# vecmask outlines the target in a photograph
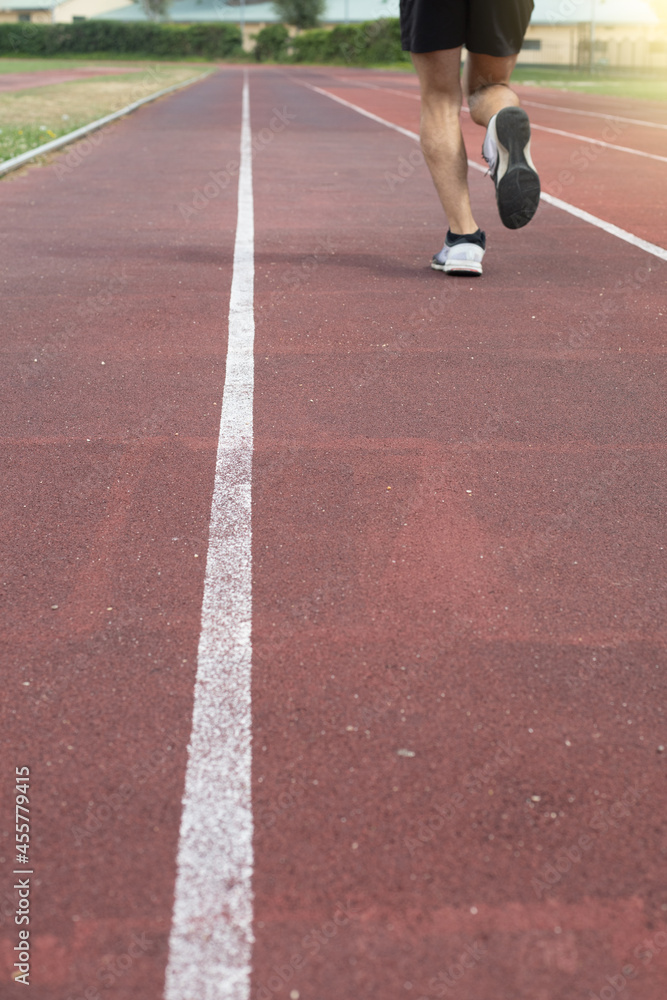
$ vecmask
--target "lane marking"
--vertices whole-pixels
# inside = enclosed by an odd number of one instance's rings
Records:
[[[173,85],[136,101],[119,110],[57,138],[0,163],[0,176],[11,171],[32,160],[71,143],[115,120],[131,113],[143,105],[156,100],[165,95],[199,81],[209,76],[211,71]]]
[[[641,126],[667,130],[667,124],[659,123],[600,112],[582,110],[521,99],[521,104],[532,107],[573,114],[616,122],[621,122]],[[378,90],[415,100],[420,100],[420,95],[403,90],[389,88],[351,77],[340,77],[339,79],[356,85]],[[521,82],[517,82],[516,86],[522,86]],[[463,110],[470,110],[465,106]]]
[[[531,129],[537,130],[577,140],[582,140],[588,143],[639,156],[667,163],[667,156],[663,156],[646,152],[575,133],[568,132],[537,124],[531,120]],[[378,91],[408,98],[414,100],[420,100],[420,95],[403,92],[369,83],[363,82],[361,86]],[[460,110],[470,115],[470,108],[464,104]]]
[[[292,81],[325,96],[334,101],[357,112],[362,115],[378,123],[388,127],[400,133],[413,140],[419,141],[419,136],[415,133],[411,131],[386,120],[325,90],[314,85],[306,83],[291,76]]]
[[[337,79],[354,84],[354,85],[376,90],[415,100],[421,100],[420,94],[416,93],[409,93],[406,91],[393,89],[368,82],[369,81],[359,81],[352,77],[341,77]]]
[[[599,218],[569,203],[543,192],[540,196],[542,200],[576,217],[581,220],[589,223],[620,239],[667,262],[667,250],[659,246],[642,239],[615,225]]]
[[[620,122],[665,130],[667,130],[667,124],[658,123],[654,122],[598,112],[574,109],[521,99],[523,104],[534,107],[589,117],[598,118],[615,122]]]
[[[648,158],[667,163],[667,157],[646,152],[578,134],[564,131],[536,124],[531,119],[531,129],[545,132],[592,144],[619,151]]]
[[[252,917],[253,828],[251,794],[251,498],[254,370],[254,222],[248,74],[244,71],[237,223],[229,312],[229,339],[212,504],[192,726],[181,822],[174,907],[164,1000],[249,1000],[252,944]]]
[[[557,198],[542,192],[541,199],[549,204],[566,212],[634,246],[663,260],[667,260],[667,250],[659,246],[649,242],[617,226]],[[302,86],[317,92],[341,104],[374,121],[400,133],[415,141],[419,142],[418,134],[403,128],[320,88],[292,78]],[[489,168],[468,159],[469,167],[486,174]]]

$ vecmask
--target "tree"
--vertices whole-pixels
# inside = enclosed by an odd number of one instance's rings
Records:
[[[274,0],[274,8],[279,17],[286,23],[301,29],[313,28],[317,26],[326,6],[326,0]]]
[[[169,10],[170,0],[141,0],[142,7],[147,17],[151,20],[163,19],[167,17]]]

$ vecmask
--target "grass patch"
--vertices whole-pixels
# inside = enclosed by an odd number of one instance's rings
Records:
[[[30,72],[49,71],[60,69],[70,69],[79,68],[90,64],[90,59],[41,59],[27,57],[23,58],[0,58],[0,75],[4,74]]]
[[[512,81],[517,84],[568,90],[576,92],[643,100],[667,101],[667,79],[639,75],[604,73],[597,71],[592,75],[587,72],[566,68],[545,68],[525,65],[516,67],[512,76]],[[369,63],[367,68],[415,73],[411,62],[395,62],[393,63]]]
[[[15,56],[9,57],[0,57],[0,74],[48,71],[59,69],[75,69],[85,67],[99,68],[100,64],[109,64],[120,71],[125,67],[149,68],[154,65],[197,63],[212,66],[212,60],[202,56],[153,56],[148,54],[135,58],[131,56],[100,52],[81,55],[50,57]]]
[[[0,162],[7,160],[37,147],[53,139],[72,131],[87,122],[76,120],[64,120],[59,124],[53,122],[51,126],[41,125],[3,125],[0,129]]]
[[[153,63],[145,73],[120,74],[4,93],[0,93],[0,160],[8,159],[118,110],[137,100],[197,75],[191,66],[162,64],[157,67]]]
[[[514,83],[600,95],[642,100],[667,101],[667,79],[652,78],[644,76],[607,73],[603,74],[597,71],[592,74],[578,70],[517,66],[512,77]]]

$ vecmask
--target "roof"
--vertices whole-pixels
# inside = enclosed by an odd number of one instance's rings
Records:
[[[374,20],[381,16],[398,17],[399,11],[399,0],[327,0],[325,12],[321,22],[328,24]],[[239,23],[241,15],[240,5],[236,2],[233,6],[221,0],[174,0],[169,7],[168,20],[172,22],[206,22]],[[246,3],[245,18],[246,23],[276,23],[281,20],[275,11],[272,2]],[[104,19],[134,21],[143,21],[147,19],[139,2],[125,7],[105,12],[98,16]]]
[[[531,21],[532,25],[590,23],[592,8],[597,24],[655,24],[660,20],[646,0],[588,0],[536,0]],[[167,20],[174,22],[210,22],[239,23],[241,16],[240,4],[236,2],[232,5],[223,0],[172,0]],[[327,0],[322,22],[328,24],[374,20],[382,16],[399,17],[399,0]],[[245,5],[245,23],[275,23],[280,20],[269,0],[250,2]],[[98,15],[104,19],[130,21],[143,21],[147,19],[139,2]],[[28,0],[11,0],[12,6],[8,9],[16,9],[15,4],[30,6]],[[32,9],[37,9],[33,0]]]
[[[596,22],[602,24],[656,24],[660,19],[647,0],[586,0],[535,0],[535,6],[531,20],[532,25],[590,23],[593,10]],[[375,20],[380,16],[399,17],[399,0],[327,0],[323,22],[329,24]],[[169,20],[179,22],[199,21],[236,23],[241,19],[240,0],[231,4],[223,0],[174,0],[170,7]],[[247,0],[245,12],[246,23],[266,22],[270,23],[279,21],[270,0]],[[66,0],[0,0],[0,10],[10,11],[33,10],[50,10]],[[135,21],[147,20],[140,3],[136,3],[97,15],[105,19]]]
[[[56,6],[58,2],[64,2],[64,0],[58,0],[54,3],[49,0],[0,0],[0,11],[34,11],[51,10],[53,6]]]

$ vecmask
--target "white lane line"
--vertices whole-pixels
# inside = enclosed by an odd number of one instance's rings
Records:
[[[229,339],[212,505],[192,727],[181,823],[175,898],[164,1000],[249,1000],[252,944],[253,825],[251,799],[251,482],[253,437],[254,235],[251,140],[247,70],[243,90],[237,225],[229,313]]]
[[[560,130],[536,124],[531,119],[531,129],[541,131],[615,150],[667,163],[667,157],[638,150],[634,148],[623,146],[583,135]],[[392,94],[414,100],[420,100],[420,96],[364,82],[360,85],[385,93]],[[462,105],[462,111],[469,114],[471,109],[466,105]],[[521,102],[525,104],[530,102]],[[623,119],[614,119],[618,121]]]
[[[616,115],[570,108],[526,100],[522,99],[521,103],[528,106],[561,112],[606,120],[614,122],[620,122],[665,130],[667,130],[667,124],[659,123]]]
[[[609,121],[667,130],[667,124],[659,123],[610,114],[569,108],[522,99],[520,104],[532,107],[595,118]],[[349,77],[340,77],[339,79],[360,86],[378,90],[415,100],[420,100],[420,94],[410,93],[405,90],[394,89]],[[468,111],[470,109],[464,106],[463,110]],[[517,86],[521,86],[521,82],[517,82]]]
[[[378,116],[331,93],[323,89],[304,82],[296,78],[292,77],[293,82],[319,93],[340,104],[347,107],[372,120],[378,123],[388,127],[414,140],[419,141],[419,136],[415,133]]]
[[[618,238],[667,262],[667,250],[659,246],[644,240],[613,224],[605,221],[579,208],[543,192],[540,196],[542,200],[580,219],[593,225]]]
[[[659,246],[649,242],[613,224],[599,218],[579,208],[543,192],[540,196],[542,200],[618,238],[663,260],[667,260],[667,250]],[[419,142],[418,134],[401,127],[368,111],[322,89],[293,78],[297,83],[345,106],[370,119]],[[472,160],[467,160],[470,167],[483,173],[487,173],[488,168]]]
[[[531,119],[531,129],[545,132],[587,143],[631,154],[640,156],[667,163],[667,157],[646,152],[578,134],[543,126],[535,123]]]
[[[340,77],[339,80],[349,82],[356,86],[364,87],[399,96],[415,100],[421,100],[419,93],[409,93],[406,91],[394,89],[382,86],[366,81],[360,81],[350,77]]]

